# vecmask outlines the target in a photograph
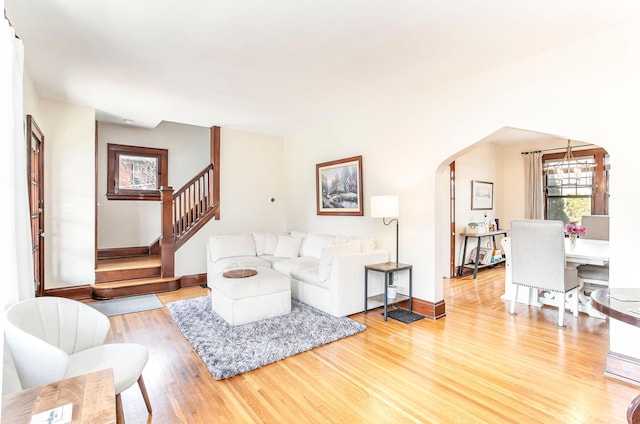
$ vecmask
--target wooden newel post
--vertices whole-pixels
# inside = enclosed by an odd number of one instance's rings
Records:
[[[160,189],[161,195],[162,221],[161,225],[162,233],[160,240],[161,274],[161,278],[173,277],[175,270],[175,254],[175,240],[173,226],[173,209],[172,205],[173,201],[173,187],[162,186]]]

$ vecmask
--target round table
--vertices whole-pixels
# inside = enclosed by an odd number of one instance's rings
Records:
[[[622,288],[608,289],[602,288],[591,293],[592,305],[595,309],[609,316],[610,317],[634,326],[640,327],[640,288]],[[629,424],[640,424],[640,394],[632,400],[627,409],[627,420]],[[639,310],[638,314],[630,310]]]

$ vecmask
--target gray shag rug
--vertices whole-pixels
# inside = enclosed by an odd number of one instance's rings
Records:
[[[232,326],[212,310],[210,296],[205,296],[168,303],[167,307],[178,327],[204,362],[215,379],[220,380],[250,371],[282,359],[366,330],[366,326],[346,317],[336,318],[292,298],[292,310],[290,314],[263,320],[238,326]]]
[[[163,307],[163,305],[155,294],[150,294],[146,295],[134,296],[98,301],[86,303],[90,306],[108,316],[112,316],[144,311],[161,308]]]

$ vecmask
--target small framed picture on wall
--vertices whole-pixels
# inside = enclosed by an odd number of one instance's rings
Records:
[[[471,183],[471,210],[493,210],[493,183],[491,182],[472,180]]]

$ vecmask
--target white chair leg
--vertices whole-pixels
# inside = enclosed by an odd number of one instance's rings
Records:
[[[562,292],[564,293],[559,293],[559,298],[558,317],[558,321],[557,326],[560,328],[565,328],[564,321],[565,302],[566,300],[566,293]]]
[[[512,315],[517,315],[515,312],[515,304],[517,300],[518,294],[519,285],[515,284],[514,285],[514,293],[511,302],[510,309],[509,313]]]
[[[573,316],[577,318],[579,314],[579,305],[581,288],[580,287],[576,289],[575,289],[572,300],[573,308]]]

